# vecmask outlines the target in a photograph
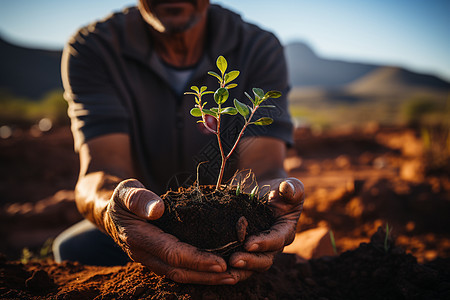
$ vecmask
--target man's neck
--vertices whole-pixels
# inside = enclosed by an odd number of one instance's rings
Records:
[[[198,63],[203,54],[206,34],[206,18],[185,32],[173,34],[161,33],[154,30],[151,30],[154,42],[156,52],[163,61],[170,65],[177,67],[187,67],[192,66]]]

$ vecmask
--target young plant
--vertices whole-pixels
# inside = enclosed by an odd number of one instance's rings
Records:
[[[336,243],[333,231],[331,230],[329,230],[329,234],[332,247],[333,251],[335,255],[338,255],[336,244]]]
[[[258,108],[263,107],[269,108],[275,106],[269,105],[262,105],[262,103],[270,98],[280,98],[281,92],[274,90],[265,93],[261,88],[253,88],[254,99],[247,93],[244,94],[251,100],[252,106],[248,106],[234,98],[234,107],[222,107],[229,97],[229,89],[236,87],[237,83],[230,83],[239,76],[240,72],[236,70],[227,72],[228,64],[226,60],[223,56],[219,56],[216,62],[216,65],[220,72],[220,74],[210,71],[208,74],[218,79],[219,86],[215,92],[211,91],[207,91],[207,87],[202,85],[199,89],[196,85],[191,87],[192,92],[185,92],[185,94],[191,94],[195,96],[195,106],[190,112],[192,116],[202,118],[197,122],[201,122],[207,130],[216,135],[221,156],[221,165],[216,186],[216,191],[220,188],[225,168],[226,163],[236,148],[247,126],[251,124],[261,126],[270,125],[274,120],[265,116],[255,121],[251,121]],[[244,124],[234,144],[229,152],[225,153],[222,143],[221,136],[221,119],[224,114],[231,115],[241,115],[244,120]],[[206,102],[204,102],[203,97],[208,94],[214,94],[214,100],[218,107],[205,108]],[[217,122],[216,128],[211,128],[206,121],[206,115],[212,116]]]

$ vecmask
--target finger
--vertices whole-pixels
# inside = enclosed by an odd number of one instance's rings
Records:
[[[123,180],[116,188],[113,197],[113,198],[121,202],[126,209],[141,218],[149,220],[155,220],[161,217],[164,212],[164,203],[161,198],[149,190],[145,189],[143,185],[138,181],[134,179]]]
[[[181,283],[201,284],[208,285],[232,285],[251,276],[252,272],[247,270],[230,270],[226,272],[215,273],[213,272],[205,272],[174,267],[169,265],[162,261],[154,257],[149,257],[145,260],[141,262],[155,273],[160,275],[164,275],[174,281]]]
[[[128,209],[135,214],[140,217],[149,220],[155,220],[159,218],[163,215],[164,211],[164,203],[162,199],[154,193],[144,188],[131,188],[128,192],[123,200],[123,202],[127,209]]]
[[[227,270],[227,265],[223,258],[213,254],[201,251],[191,245],[181,242],[174,236],[164,232],[154,225],[147,223],[141,224],[130,224],[127,226],[126,241],[132,250],[144,252],[143,256],[136,257],[137,262],[152,256],[156,257],[164,263],[173,267],[206,272],[223,272]]]
[[[295,178],[289,178],[282,182],[281,182],[278,188],[278,195],[275,195],[276,198],[281,197],[285,203],[293,205],[297,205],[303,202],[304,198],[304,187],[303,183],[299,180]]]
[[[229,263],[233,268],[250,270],[254,271],[261,272],[268,270],[272,266],[274,258],[276,252],[253,253],[243,252],[238,252],[233,254],[230,258]]]
[[[277,190],[272,190],[269,195],[269,204],[272,208],[274,212],[275,216],[285,218],[287,213],[293,212],[297,212],[297,215],[292,215],[298,219],[302,211],[304,200],[304,188],[302,182],[295,178],[289,178],[280,183]]]
[[[263,232],[258,235],[250,236],[247,240],[244,246],[245,249],[250,252],[266,252],[271,251],[280,252],[285,246],[291,244],[295,237],[296,220],[294,220],[287,215],[286,218],[272,226],[270,230]]]

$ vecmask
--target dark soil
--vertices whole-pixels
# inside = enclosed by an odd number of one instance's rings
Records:
[[[50,261],[46,262],[23,264],[4,260],[0,262],[0,298],[35,299],[227,299],[404,299],[450,299],[450,259],[441,259],[424,265],[418,264],[415,258],[393,244],[393,240],[389,238],[387,252],[385,248],[385,233],[380,228],[369,243],[363,243],[357,249],[346,252],[337,257],[325,257],[307,262],[299,260],[292,254],[282,254],[278,255],[272,268],[264,273],[256,274],[249,279],[234,286],[213,286],[178,284],[157,275],[137,263],[130,263],[123,267],[102,267],[84,266],[77,263],[66,262],[62,264],[56,264]]]
[[[253,235],[269,229],[275,220],[272,212],[268,206],[266,197],[260,199],[256,196],[252,198],[249,194],[240,193],[236,196],[236,189],[228,188],[216,191],[214,186],[200,186],[200,190],[194,186],[188,189],[181,188],[177,191],[170,191],[162,196],[166,207],[164,215],[156,221],[152,222],[164,231],[176,236],[182,241],[204,250],[218,254],[226,258],[236,251],[242,251],[243,239],[248,235]],[[241,226],[239,221],[244,217],[248,226]],[[238,231],[241,232],[241,238],[238,237]]]

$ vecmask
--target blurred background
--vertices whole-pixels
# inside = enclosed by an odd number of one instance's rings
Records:
[[[418,118],[418,114],[427,114],[429,119],[443,118],[442,113],[447,104],[450,76],[450,3],[446,0],[421,1],[417,0],[386,0],[367,2],[347,0],[337,2],[332,0],[310,1],[287,0],[280,3],[272,1],[230,1],[213,1],[239,13],[245,19],[275,33],[286,48],[286,52],[292,89],[290,96],[292,113],[298,124],[310,124],[318,130],[341,124],[359,125],[363,122],[374,121],[391,124],[408,122]],[[89,1],[83,0],[75,2],[51,0],[33,1],[0,1],[0,49],[1,53],[0,96],[2,107],[0,114],[2,126],[16,118],[36,122],[43,116],[56,123],[64,121],[64,108],[58,106],[61,90],[59,67],[60,52],[66,41],[77,29],[111,13],[136,4],[136,0]],[[28,109],[19,107],[32,100],[40,106],[27,103]],[[6,136],[9,131],[4,128],[1,136]]]
[[[390,222],[402,238],[400,242],[421,260],[450,255],[449,223],[450,117],[450,0],[390,0],[366,1],[349,0],[285,1],[228,0],[212,2],[234,10],[246,20],[275,33],[284,45],[292,90],[289,95],[291,113],[296,125],[295,147],[290,150],[286,166],[291,175],[302,179],[308,188],[308,197],[301,223],[303,229],[325,226],[336,232],[338,249],[347,249],[368,238],[378,226]],[[3,241],[0,251],[13,255],[25,247],[40,247],[44,241],[80,219],[73,202],[73,192],[78,170],[78,160],[73,148],[60,77],[61,50],[68,39],[78,28],[137,3],[130,0],[90,1],[42,0],[1,0],[0,5],[0,196],[0,237]]]

